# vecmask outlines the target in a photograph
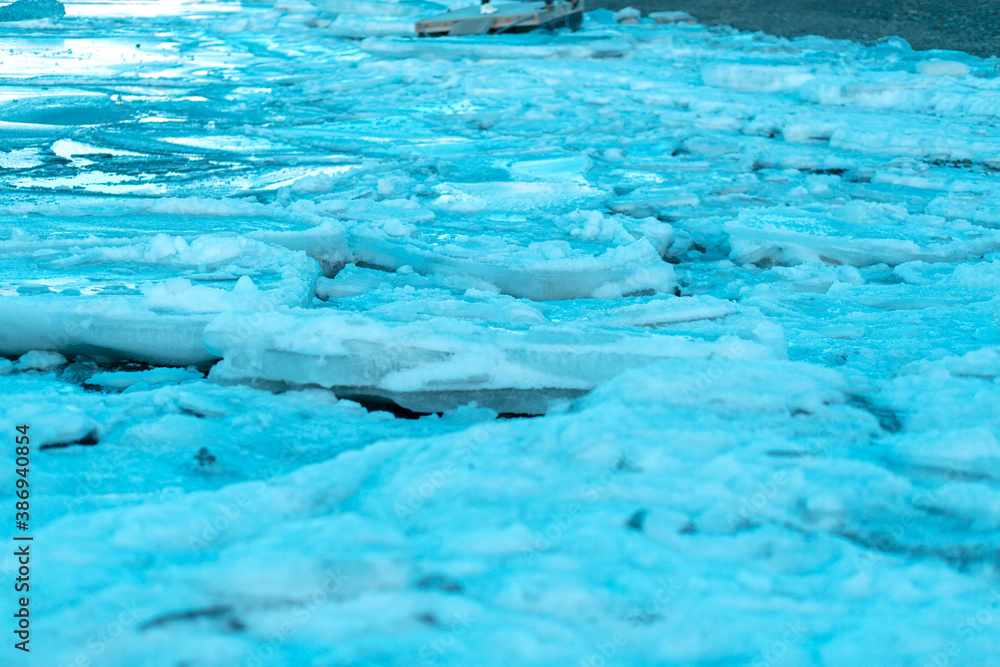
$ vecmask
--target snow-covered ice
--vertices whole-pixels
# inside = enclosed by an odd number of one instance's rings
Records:
[[[33,651],[52,666],[472,665],[991,665],[1000,653],[1000,73],[999,63],[954,52],[914,52],[898,38],[867,45],[812,37],[791,40],[699,26],[683,13],[590,12],[580,31],[427,40],[410,35],[413,19],[456,5],[425,0],[115,1],[58,4],[23,0],[0,25],[0,417],[7,470],[14,468],[13,427],[26,422],[32,433]],[[15,486],[6,484],[0,503],[12,507]],[[0,569],[10,579],[17,561],[6,555]]]

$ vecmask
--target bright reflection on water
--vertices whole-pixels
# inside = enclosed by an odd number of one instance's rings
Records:
[[[239,11],[241,7],[239,3],[223,3],[201,2],[197,0],[148,0],[146,1],[102,2],[84,2],[76,1],[64,2],[67,18],[118,17],[151,17],[200,15]]]
[[[262,60],[251,52],[267,45],[218,38],[230,32],[225,23],[234,11],[251,18],[274,10],[269,7],[249,7],[233,2],[201,2],[190,0],[153,0],[136,2],[68,2],[65,16],[57,22],[46,19],[0,24],[0,168],[7,191],[149,196],[184,195],[204,189],[228,197],[249,188],[258,193],[271,191],[311,171],[307,168],[285,166],[313,162],[330,164],[330,152],[297,142],[271,141],[255,134],[279,118],[267,110],[277,94],[272,81],[282,77],[287,56],[274,55],[277,68],[257,70]],[[257,166],[263,153],[270,168]]]

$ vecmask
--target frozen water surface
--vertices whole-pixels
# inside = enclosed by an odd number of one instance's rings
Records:
[[[1000,81],[996,62],[952,52],[915,52],[898,39],[870,45],[816,38],[784,39],[646,19],[620,26],[607,11],[592,12],[579,32],[420,40],[407,34],[413,18],[441,10],[432,2],[284,0],[272,3],[142,2],[19,3],[0,25],[0,426],[32,426],[34,648],[46,665],[715,665],[992,665],[1000,651],[1000,330]]]

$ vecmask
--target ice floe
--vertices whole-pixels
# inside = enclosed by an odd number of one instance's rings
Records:
[[[0,431],[30,424],[34,594],[47,605],[32,617],[44,665],[373,665],[990,664],[1000,652],[996,631],[1000,453],[1000,198],[1000,82],[995,61],[947,52],[915,52],[899,38],[868,45],[806,36],[792,40],[700,26],[682,12],[590,11],[580,31],[421,40],[412,22],[451,3],[379,0],[69,3],[57,22],[52,3],[23,0],[0,9],[30,19],[0,24],[0,170]]]

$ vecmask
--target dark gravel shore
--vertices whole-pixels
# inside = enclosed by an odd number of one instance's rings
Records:
[[[914,49],[954,49],[985,57],[1000,54],[1000,0],[883,0],[877,3],[858,0],[827,1],[807,0],[588,0],[588,6],[617,10],[630,5],[644,12],[678,10],[686,11],[705,24],[726,24],[742,30],[760,31],[789,37],[810,34],[861,41],[875,40],[882,37],[897,35],[907,40]]]

